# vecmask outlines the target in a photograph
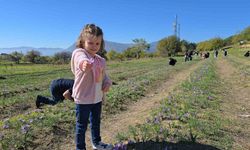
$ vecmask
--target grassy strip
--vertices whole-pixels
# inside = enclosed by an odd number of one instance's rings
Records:
[[[161,82],[167,79],[172,75],[181,70],[185,69],[192,64],[193,64],[197,61],[195,61],[188,63],[184,63],[178,66],[174,67],[170,67],[165,65],[166,64],[156,66],[148,72],[127,80],[128,81],[120,82],[118,86],[113,86],[111,90],[107,95],[107,103],[105,103],[104,111],[109,114],[111,113],[113,114],[118,112],[118,111],[126,109],[127,105],[128,105],[134,102],[132,101],[137,101],[140,97],[144,96],[148,91],[154,87],[155,87]]]
[[[13,64],[11,65],[0,65],[0,74],[7,77],[15,75],[23,75],[36,73],[40,73],[47,72],[53,70],[63,70],[71,67],[67,64],[68,65],[61,65],[43,64]]]
[[[55,109],[52,107],[48,107],[43,110],[36,110],[28,112],[16,116],[11,118],[6,119],[0,122],[1,131],[0,138],[0,146],[3,150],[16,149],[27,149],[31,147],[35,148],[43,143],[56,141],[57,145],[60,141],[56,139],[62,138],[66,138],[66,136],[74,132],[74,126],[75,118],[71,116],[75,114],[73,107],[74,107],[73,103],[65,102],[70,104],[65,105],[61,104]],[[46,138],[52,135],[53,138],[48,139]]]
[[[108,99],[112,99],[104,108],[110,113],[110,112],[114,113],[122,109],[125,109],[124,100],[125,99],[127,103],[130,99],[135,100],[142,96],[147,88],[153,86],[148,84],[154,81],[147,82],[151,79],[150,75],[143,80],[145,75],[153,74],[153,72],[158,72],[159,68],[163,68],[165,71],[169,69],[173,74],[175,72],[175,68],[171,67],[166,65],[166,59],[161,58],[159,59],[151,59],[135,60],[127,62],[123,64],[119,62],[116,64],[111,64],[109,71],[115,73],[110,76],[120,76],[121,73],[113,71],[118,70],[122,72],[127,72],[126,78],[131,82],[128,83],[122,80],[117,82],[119,85],[113,87],[110,93],[108,93]],[[51,96],[48,89],[50,81],[55,76],[59,76],[59,74],[50,74],[48,75],[37,78],[38,79],[32,78],[28,78],[27,77],[28,81],[16,81],[16,88],[20,88],[20,91],[14,91],[8,96],[1,98],[4,100],[0,100],[0,108],[4,110],[0,114],[3,119],[7,116],[11,117],[18,113],[22,113],[21,111],[25,112],[25,108],[24,110],[18,106],[22,106],[25,104],[29,104],[24,107],[30,107],[30,104],[34,104],[35,99],[38,94],[42,95]],[[160,71],[162,72],[162,77],[169,74],[169,71],[165,72]],[[24,88],[19,84],[25,84],[29,88]],[[66,76],[71,72],[68,71],[63,74]],[[183,68],[181,63],[177,68]],[[156,73],[154,78],[157,78],[158,76]],[[137,79],[141,83],[135,82]],[[141,85],[139,89],[137,85]],[[128,91],[123,92],[124,89]],[[188,62],[185,66],[189,65]],[[138,76],[134,76],[135,73]],[[140,77],[141,74],[144,77]],[[145,83],[148,86],[144,86]],[[19,79],[18,77],[15,79]],[[115,97],[114,99],[111,97]],[[161,79],[157,80],[160,81]],[[19,108],[21,109],[14,109]]]
[[[201,143],[204,149],[206,144],[223,149],[228,149],[232,147],[232,140],[223,129],[226,122],[220,114],[219,108],[220,106],[218,90],[220,86],[215,70],[214,63],[209,60],[205,65],[198,69],[191,75],[190,80],[184,82],[175,93],[170,94],[170,96],[162,101],[161,108],[154,111],[151,118],[148,118],[146,122],[129,128],[128,132],[120,132],[117,136],[118,141],[126,141],[131,140],[136,143],[128,144],[129,149],[137,148],[142,145],[139,143],[148,143],[148,141],[155,141],[150,143],[152,144],[156,143],[161,147],[170,146],[171,148],[171,144],[183,142],[193,143]],[[168,144],[166,141],[172,142]],[[143,148],[146,149],[147,145]],[[159,145],[160,141],[162,144]]]
[[[250,64],[245,63],[241,63],[245,61],[243,58],[239,58],[234,56],[229,56],[231,57],[227,57],[228,62],[229,62],[234,66],[239,69],[239,70],[243,76],[250,76]],[[249,60],[248,62],[250,62]]]
[[[34,73],[30,74],[20,75],[17,74],[3,80],[0,80],[0,84],[2,88],[3,87],[0,92],[0,98],[3,97],[10,97],[15,95],[18,93],[23,93],[28,91],[31,89],[38,89],[42,86],[48,86],[50,83],[52,79],[61,78],[61,77],[68,78],[73,78],[72,73],[71,73],[68,68],[67,72],[66,70],[54,70]]]

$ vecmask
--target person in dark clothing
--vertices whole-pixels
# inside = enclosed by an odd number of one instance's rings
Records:
[[[215,53],[214,56],[216,59],[218,56],[218,50],[214,50],[216,51],[213,53]]]
[[[169,58],[169,65],[175,66],[174,65],[176,64],[177,60],[173,58]]]
[[[226,49],[224,51],[224,56],[227,56],[228,53]]]
[[[205,53],[204,57],[205,59],[209,58],[210,54],[208,51],[207,53]]]
[[[245,57],[249,57],[250,55],[250,51],[247,51],[244,55]]]
[[[192,60],[193,51],[189,51],[188,54],[189,61],[193,61]]]
[[[36,103],[36,107],[39,108],[40,108],[41,104],[55,105],[56,104],[59,102],[62,102],[65,98],[70,100],[73,101],[73,98],[71,97],[73,85],[74,85],[74,80],[72,79],[65,79],[61,78],[59,79],[53,80],[50,85],[50,92],[52,96],[52,98],[45,97],[40,95],[37,96]]]

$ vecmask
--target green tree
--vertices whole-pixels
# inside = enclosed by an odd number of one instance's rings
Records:
[[[54,55],[54,62],[60,64],[65,64],[70,62],[71,56],[71,52],[65,51],[61,51],[63,52],[59,52]]]
[[[192,51],[196,49],[196,44],[195,43],[191,43],[185,40],[181,40],[180,43],[181,47],[181,51],[184,52],[188,51]]]
[[[224,39],[224,43],[226,47],[227,46],[234,44],[232,42],[233,36],[231,36],[229,37]]]
[[[119,53],[114,50],[110,50],[107,54],[108,61],[109,60],[114,60],[118,58]]]
[[[53,62],[52,59],[54,58],[47,56],[37,56],[39,57],[35,57],[35,63],[39,64],[43,64],[52,63]],[[58,63],[60,62],[55,62]]]
[[[15,51],[10,54],[11,58],[11,60],[15,62],[17,64],[19,64],[21,59],[24,55],[23,54],[16,51]]]
[[[191,43],[190,42],[188,46],[189,50],[196,50],[197,44],[192,42]]]
[[[211,44],[211,50],[218,49],[224,46],[225,46],[224,41],[223,39],[219,38],[214,38],[210,40]]]
[[[218,37],[217,38],[213,38],[209,40],[201,42],[197,44],[197,49],[200,51],[211,51],[215,49],[218,49],[224,46],[225,44],[224,45],[224,40]]]
[[[32,63],[36,63],[36,61],[38,58],[36,57],[40,57],[41,53],[40,55],[40,52],[35,50],[31,50],[30,52],[29,50],[25,56],[25,60],[27,60],[27,61]]]
[[[145,39],[134,39],[133,41],[134,43],[134,47],[133,45],[130,49],[130,52],[134,53],[136,58],[139,59],[142,55],[144,53],[149,50],[150,46],[151,45],[147,43]]]
[[[233,35],[232,42],[234,44],[239,43],[241,41],[250,41],[250,26],[248,27],[238,34],[234,36]]]
[[[180,41],[181,49],[182,52],[186,52],[189,48],[189,42],[185,40],[181,40],[183,41]]]
[[[123,55],[127,58],[136,58],[138,53],[140,52],[137,52],[137,49],[133,47],[130,47],[128,48],[125,50],[124,49]]]
[[[168,37],[163,39],[159,41],[158,45],[157,46],[157,54],[163,56],[169,56],[174,55],[178,52],[181,51],[181,47],[180,44],[181,46],[179,39],[175,36],[170,36]]]

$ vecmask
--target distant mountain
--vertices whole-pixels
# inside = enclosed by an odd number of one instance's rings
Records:
[[[121,52],[127,49],[128,48],[133,46],[133,44],[118,43],[115,42],[105,41],[105,48],[107,51],[114,50],[118,52]]]
[[[157,45],[159,41],[154,42],[150,43],[149,53],[150,52],[155,52],[156,50]]]
[[[1,53],[5,53],[9,54],[15,51],[20,52],[24,54],[31,50],[36,50],[40,52],[42,56],[52,56],[56,53],[64,51],[68,51],[72,52],[75,48],[75,43],[69,47],[65,49],[59,48],[43,48],[25,47],[20,47],[4,48],[0,48],[0,55]],[[114,50],[118,52],[122,52],[128,48],[134,45],[130,43],[120,43],[108,41],[105,41],[105,48],[107,51]],[[152,42],[151,44],[150,42],[150,47],[149,52],[154,52],[156,48],[158,42]]]
[[[133,46],[133,44],[129,43],[120,43],[108,41],[105,41],[105,48],[107,51],[114,50],[118,52],[122,52],[128,48]],[[150,47],[149,52],[154,52],[158,43],[159,42],[152,42],[151,44],[150,42]],[[73,44],[65,50],[68,51],[73,51],[75,48],[75,43]]]
[[[58,52],[64,51],[64,49],[60,48],[42,48],[26,47],[15,47],[11,48],[0,48],[0,55],[1,53],[5,53],[9,54],[15,51],[25,54],[29,51],[31,50],[35,50],[40,52],[42,56],[51,56]]]
[[[107,51],[114,50],[118,52],[121,52],[132,46],[133,44],[116,43],[116,42],[105,41],[105,48]],[[73,44],[69,47],[65,50],[67,51],[73,51],[75,48],[76,43],[75,45],[75,43]]]

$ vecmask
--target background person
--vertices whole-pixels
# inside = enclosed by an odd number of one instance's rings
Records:
[[[70,79],[65,79],[61,78],[59,79],[53,80],[50,85],[50,91],[52,98],[46,97],[39,95],[37,96],[36,103],[36,107],[39,108],[43,104],[54,105],[58,103],[58,102],[62,102],[65,98],[73,101],[73,98],[71,97],[73,85],[74,84],[74,80]]]

